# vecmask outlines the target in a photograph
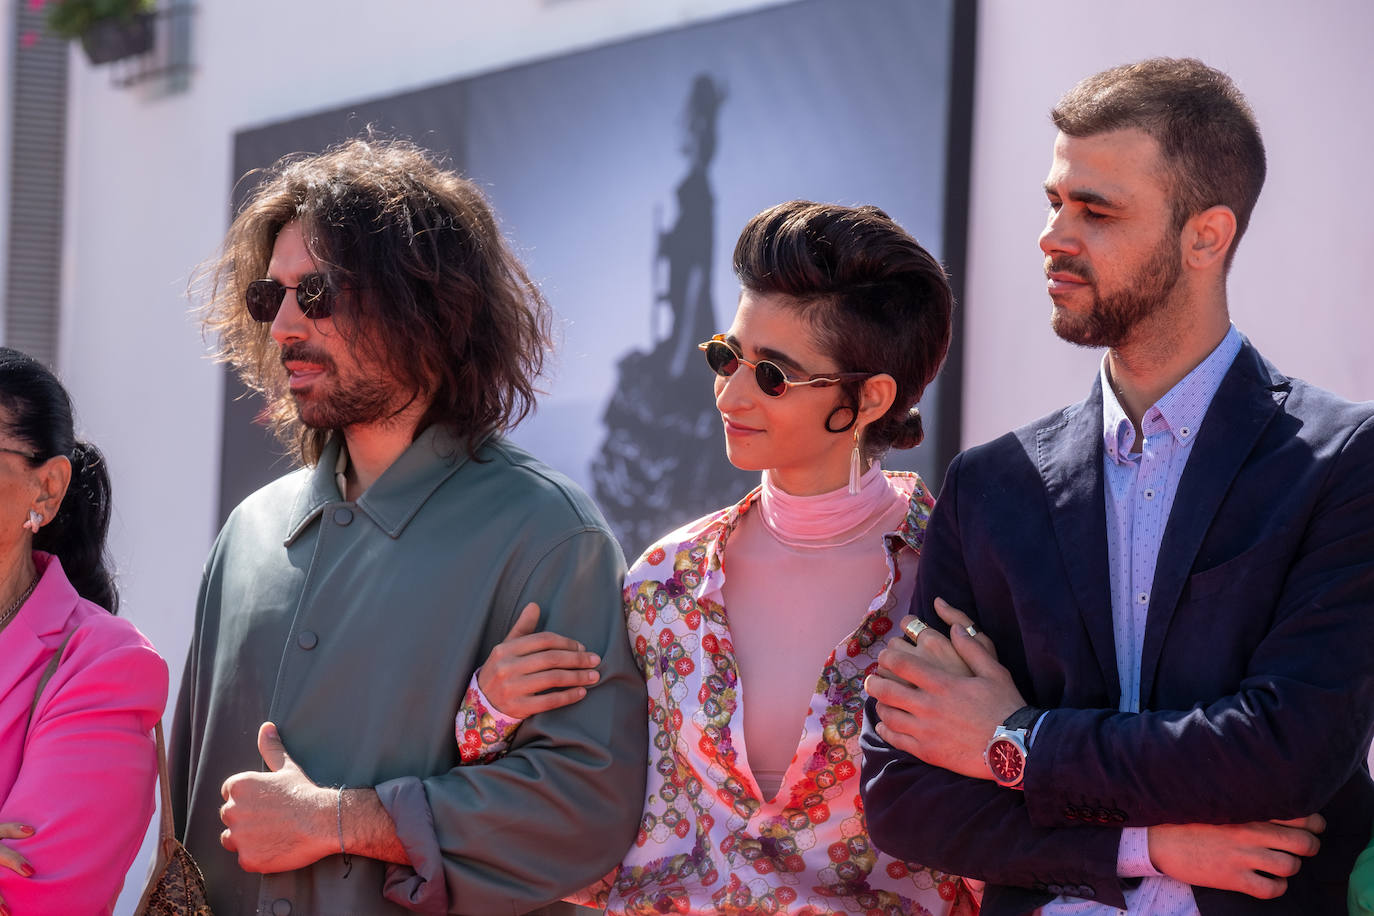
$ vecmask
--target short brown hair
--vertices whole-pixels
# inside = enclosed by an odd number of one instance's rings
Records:
[[[912,448],[923,439],[923,425],[915,405],[938,371],[950,344],[953,297],[946,274],[939,262],[882,210],[872,206],[850,207],[797,200],[771,207],[754,217],[742,231],[734,251],[734,270],[743,288],[755,294],[782,294],[814,329],[817,346],[835,361],[840,371],[890,374],[896,382],[896,397],[886,414],[868,426],[863,435],[863,451],[871,458],[891,448]],[[857,404],[858,382],[845,384],[851,404]]]
[[[1252,109],[1229,76],[1194,59],[1155,58],[1113,68],[1084,79],[1063,96],[1050,113],[1056,128],[1072,137],[1085,137],[1119,129],[1138,128],[1159,142],[1172,191],[1174,223],[1178,229],[1192,216],[1215,205],[1226,205],[1236,214],[1237,234],[1225,261],[1229,265],[1261,191],[1266,173],[1265,150]]]
[[[307,428],[300,422],[268,323],[252,320],[243,305],[246,284],[265,276],[277,235],[286,224],[299,220],[310,253],[334,289],[353,291],[340,299],[339,309],[347,311],[350,349],[386,369],[409,392],[431,401],[416,430],[445,423],[474,451],[487,434],[514,426],[533,409],[536,381],[549,347],[550,308],[504,241],[481,190],[409,141],[367,139],[348,141],[316,155],[286,157],[269,167],[231,225],[218,259],[207,266],[209,296],[204,315],[207,329],[219,333],[221,357],[235,367],[248,386],[264,395],[273,432],[307,464],[315,464],[331,431]]]

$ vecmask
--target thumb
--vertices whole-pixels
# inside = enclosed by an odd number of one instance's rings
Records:
[[[294,765],[287,753],[276,726],[271,722],[264,722],[260,727],[257,744],[261,756],[269,771],[275,772],[288,765]]]
[[[539,616],[539,607],[537,603],[531,602],[524,607],[504,641],[510,641],[522,636],[534,633],[537,627]]]

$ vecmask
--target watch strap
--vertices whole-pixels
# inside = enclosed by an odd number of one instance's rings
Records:
[[[1009,716],[1003,724],[1007,729],[1024,730],[1029,734],[1035,724],[1046,710],[1031,706],[1024,706]]]

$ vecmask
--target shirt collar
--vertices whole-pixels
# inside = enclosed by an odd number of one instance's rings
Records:
[[[1179,445],[1188,445],[1195,439],[1211,402],[1223,378],[1241,349],[1243,340],[1233,323],[1223,339],[1209,355],[1146,411],[1142,419],[1142,433],[1147,437],[1167,430]],[[1099,371],[1103,400],[1103,426],[1104,448],[1109,459],[1119,464],[1128,461],[1135,437],[1134,429],[1118,399],[1107,370],[1107,357],[1104,353]]]
[[[445,481],[469,460],[465,442],[441,425],[436,424],[421,432],[411,444],[352,505],[372,519],[390,537],[397,538],[421,507]],[[289,546],[328,505],[344,501],[336,476],[343,437],[335,433],[327,442],[317,464],[310,470],[290,512],[285,540]]]

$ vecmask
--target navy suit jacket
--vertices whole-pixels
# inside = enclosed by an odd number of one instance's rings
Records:
[[[1235,823],[1322,813],[1329,823],[1319,855],[1305,861],[1283,897],[1272,901],[1195,887],[1201,913],[1341,913],[1350,870],[1374,819],[1374,786],[1364,765],[1374,723],[1374,404],[1354,404],[1278,372],[1246,341],[1215,396],[1193,446],[1161,543],[1143,648],[1141,714],[1121,714],[1108,578],[1101,393],[959,456],[951,464],[927,532],[911,612],[947,633],[931,606],[938,595],[967,612],[992,639],[1027,703],[1049,709],[1028,759],[1024,793],[950,773],[888,746],[874,732],[871,700],[864,732],[864,804],[875,845],[897,857],[988,881],[984,916],[1029,912],[1061,892],[1124,907],[1116,863],[1121,827],[1173,823]]]

